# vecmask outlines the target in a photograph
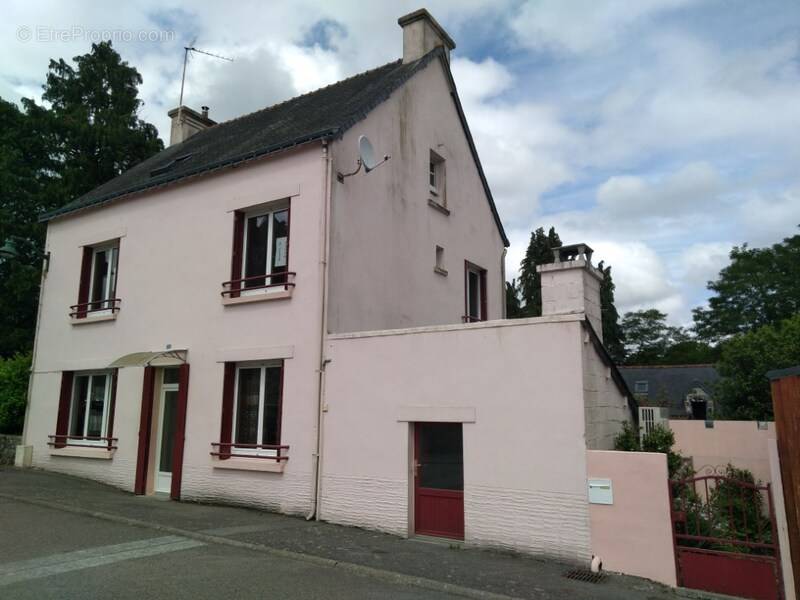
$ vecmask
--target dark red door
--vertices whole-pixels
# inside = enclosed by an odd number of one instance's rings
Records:
[[[462,425],[458,423],[415,423],[415,461],[414,465],[415,505],[415,533],[457,539],[464,539],[463,461]]]

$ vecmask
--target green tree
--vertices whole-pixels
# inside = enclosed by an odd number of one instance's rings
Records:
[[[48,149],[49,133],[42,123],[30,118],[14,104],[0,99],[0,204],[0,245],[13,241],[20,256],[0,260],[0,353],[0,357],[13,355],[16,351],[25,352],[32,348],[33,326],[36,316],[41,259],[39,252],[44,240],[44,229],[37,221],[39,213],[51,206],[49,199],[53,191],[52,172],[54,162],[50,159]]]
[[[604,266],[604,260],[598,264],[598,269],[603,275],[600,290],[601,302],[603,342],[613,360],[617,363],[622,363],[625,359],[625,350],[623,333],[619,321],[619,314],[616,308],[614,295],[615,287],[611,273],[611,266]]]
[[[0,246],[13,237],[20,257],[0,261],[0,357],[31,350],[34,332],[41,268],[41,253],[45,229],[37,217],[44,211],[59,207],[100,185],[163,148],[155,127],[137,117],[143,103],[138,97],[138,87],[143,81],[137,70],[123,61],[108,41],[93,45],[90,53],[74,58],[74,67],[62,60],[50,62],[42,97],[46,104],[38,105],[33,99],[22,99],[23,111],[0,98]]]
[[[512,282],[506,282],[506,295],[505,299],[506,303],[506,318],[510,319],[523,317],[524,316],[520,300],[520,294],[518,285],[516,279],[512,279]]]
[[[659,364],[670,343],[670,337],[673,332],[666,322],[667,315],[656,309],[650,309],[630,312],[625,313],[621,324],[622,334],[626,344],[628,364]]]
[[[138,86],[142,84],[142,78],[138,71],[123,60],[109,41],[93,44],[89,54],[74,57],[75,68],[63,60],[51,60],[42,97],[49,107],[40,106],[31,99],[23,99],[23,104],[29,116],[47,123],[52,133],[52,146],[48,149],[57,159],[57,174],[60,192],[59,204],[72,200],[120,174],[135,164],[163,149],[163,145],[154,126],[141,120],[138,115],[144,102],[138,96]]]
[[[715,294],[709,299],[708,308],[696,308],[693,312],[696,331],[701,338],[711,341],[722,340],[730,336],[750,331],[765,325],[773,325],[800,312],[800,235],[795,235],[767,248],[751,248],[745,245],[731,249],[730,264],[721,271],[717,280],[709,283],[707,288]]]
[[[723,344],[720,360],[717,366],[721,378],[717,385],[716,395],[722,415],[729,419],[754,420],[769,420],[773,418],[773,411],[769,382],[765,376],[768,371],[792,366],[800,364],[800,314],[774,325],[768,325],[747,333],[734,336]]]
[[[18,354],[13,357],[5,359],[0,358],[0,434],[21,434],[23,426],[27,396],[27,392],[31,363],[31,354]]]
[[[536,270],[537,265],[554,263],[553,249],[563,246],[561,241],[553,226],[547,233],[541,227],[532,232],[525,256],[520,264],[519,286],[522,304],[523,317],[536,317],[542,315],[541,279]]]

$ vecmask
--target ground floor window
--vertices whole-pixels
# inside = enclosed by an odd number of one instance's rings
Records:
[[[105,371],[89,373],[78,372],[74,374],[70,411],[68,435],[83,443],[91,443],[104,444],[105,440],[101,439],[107,437],[110,417],[112,378],[112,372]]]
[[[280,441],[283,370],[283,361],[271,361],[262,363],[241,363],[236,365],[234,392],[232,442],[237,453],[247,453],[274,455],[278,450],[269,446],[278,446]]]

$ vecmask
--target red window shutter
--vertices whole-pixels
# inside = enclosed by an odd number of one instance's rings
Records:
[[[172,464],[172,472],[170,496],[172,500],[180,500],[181,491],[182,473],[185,439],[185,430],[188,400],[189,370],[189,364],[182,364],[179,368],[179,387],[177,403],[177,413],[175,419],[175,425],[173,449]]]
[[[151,434],[154,387],[155,381],[155,367],[148,366],[144,368],[143,379],[143,384],[137,457],[137,462],[134,486],[134,493],[138,495],[145,495],[147,482],[147,472]]]
[[[239,291],[242,286],[239,280],[242,276],[242,266],[244,251],[244,238],[245,216],[243,212],[239,211],[234,211],[234,224],[232,254],[231,273],[231,281],[232,279],[230,298],[240,297]]]
[[[229,445],[232,441],[233,415],[235,389],[235,379],[236,367],[235,363],[228,362],[224,366],[223,391],[220,442],[220,459],[226,459],[230,457],[231,449]]]
[[[93,257],[93,248],[86,246],[83,251],[78,298],[78,307],[76,313],[76,318],[82,318],[86,317],[87,313],[90,290],[92,261]]]
[[[118,374],[118,369],[114,369],[111,375],[111,384],[109,406],[108,424],[107,429],[108,444],[109,450],[114,444],[112,440],[113,436],[113,431],[115,411],[116,394]]]
[[[55,433],[57,437],[54,440],[56,448],[60,448],[65,446],[67,442],[67,436],[69,433],[69,422],[74,376],[74,372],[70,371],[63,371],[62,376],[57,418],[56,431]]]
[[[482,321],[486,321],[488,319],[487,302],[487,294],[486,275],[486,271],[482,270],[480,273],[480,282],[481,298],[480,317]]]

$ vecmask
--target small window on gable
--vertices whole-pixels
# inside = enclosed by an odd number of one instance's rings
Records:
[[[117,275],[119,248],[119,239],[107,243],[84,247],[78,298],[78,304],[73,306],[71,314],[72,318],[80,318],[110,315],[119,310],[119,300],[116,296]]]
[[[446,206],[445,183],[446,185],[445,170],[445,160],[431,149],[429,158],[428,173],[429,189],[435,201],[443,206]]]
[[[649,390],[649,385],[648,381],[636,381],[635,386],[634,393],[639,394],[648,394]]]
[[[462,320],[467,323],[487,320],[486,289],[486,270],[465,260],[465,314]]]
[[[437,245],[435,249],[435,262],[434,271],[441,275],[447,276],[448,272],[445,268],[444,261],[444,248],[438,245]]]

